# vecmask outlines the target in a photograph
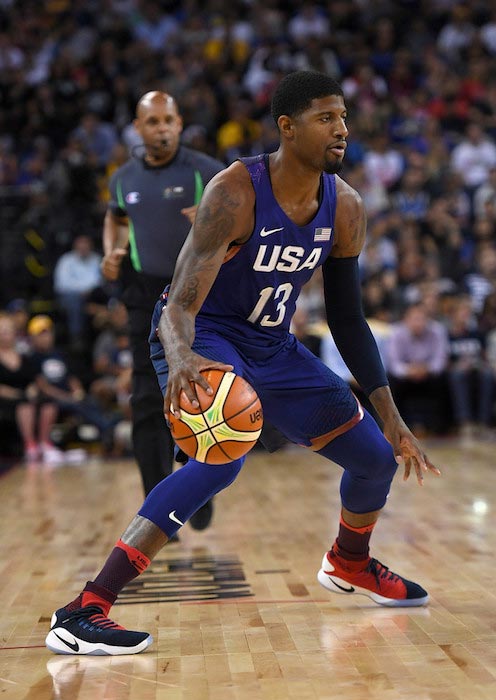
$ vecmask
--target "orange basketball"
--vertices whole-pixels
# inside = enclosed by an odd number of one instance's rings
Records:
[[[170,412],[168,418],[172,435],[177,445],[183,452],[201,462],[211,464],[225,464],[246,454],[255,444],[261,432],[263,423],[263,414],[261,404],[256,392],[246,380],[232,372],[227,372],[213,369],[202,372],[214,392],[210,397],[199,385],[195,386],[200,406],[195,409],[191,404],[183,392],[180,399],[181,418],[177,418]]]

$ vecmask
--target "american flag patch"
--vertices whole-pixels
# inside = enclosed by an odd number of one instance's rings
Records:
[[[315,242],[322,241],[329,241],[332,233],[332,228],[316,228],[314,234],[314,240]]]

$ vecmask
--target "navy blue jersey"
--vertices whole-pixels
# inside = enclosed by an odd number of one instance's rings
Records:
[[[273,194],[269,173],[268,154],[263,154],[253,158],[241,159],[250,174],[256,197],[254,229],[250,239],[242,245],[230,249],[215,281],[197,317],[197,325],[216,328],[229,338],[243,339],[246,343],[261,347],[274,346],[286,341],[297,300],[302,287],[310,278],[317,267],[322,265],[329,254],[333,243],[333,232],[336,204],[336,187],[334,175],[322,174],[320,205],[312,221],[303,226],[298,226],[285,214]]]

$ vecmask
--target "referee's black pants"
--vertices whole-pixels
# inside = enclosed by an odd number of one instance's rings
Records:
[[[140,470],[145,496],[162,480],[172,472],[174,459],[174,443],[163,413],[163,398],[159,388],[155,372],[149,356],[150,352],[148,340],[152,309],[128,307],[130,334],[130,342],[133,358],[132,393],[131,399],[132,419],[132,435],[134,454]]]

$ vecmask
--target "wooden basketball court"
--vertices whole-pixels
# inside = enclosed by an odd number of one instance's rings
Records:
[[[0,479],[0,543],[1,547],[0,698],[11,700],[362,700],[494,700],[496,696],[496,531],[495,444],[481,443],[466,448],[454,441],[432,444],[428,452],[443,472],[443,478],[428,478],[424,489],[396,478],[386,511],[373,537],[373,554],[395,570],[427,587],[433,600],[428,608],[397,610],[377,607],[366,597],[347,598],[326,592],[315,580],[322,556],[335,536],[339,511],[338,489],[340,470],[314,454],[296,448],[270,456],[261,452],[252,453],[236,482],[217,498],[213,526],[202,534],[184,526],[179,543],[166,546],[147,572],[126,589],[111,616],[126,627],[150,631],[156,640],[147,652],[136,656],[110,657],[55,656],[45,649],[44,641],[52,611],[75,596],[87,580],[94,578],[111,547],[141,503],[138,469],[133,463],[91,460],[84,466],[53,468],[17,466]]]

